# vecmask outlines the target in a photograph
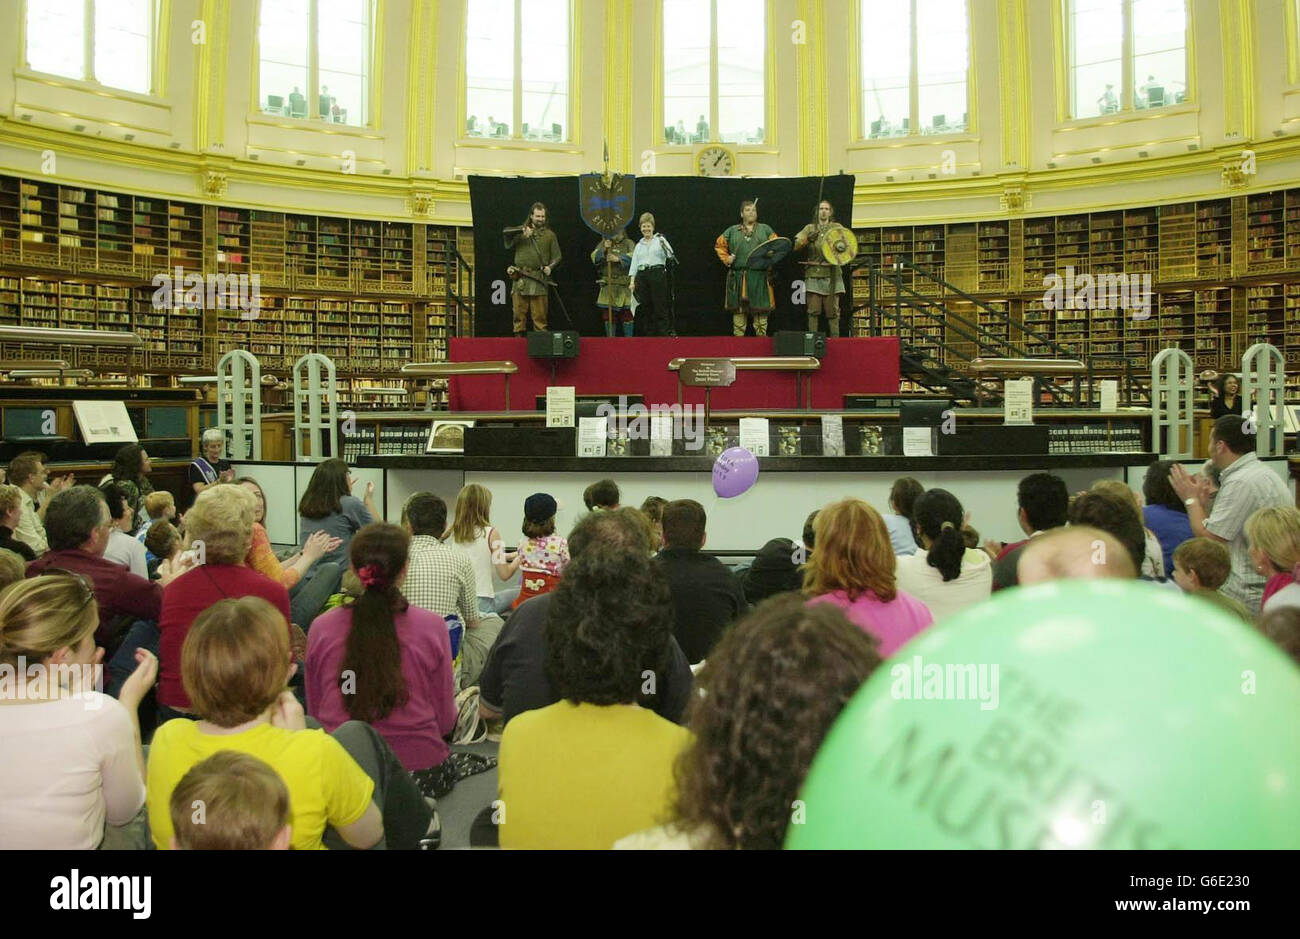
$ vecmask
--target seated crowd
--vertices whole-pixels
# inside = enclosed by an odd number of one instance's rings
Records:
[[[1245,621],[1300,663],[1300,515],[1282,478],[1258,461],[1239,416],[1215,422],[1207,464],[1199,474],[1162,461],[1149,468],[1141,495],[1110,478],[1073,494],[1058,475],[1030,473],[1016,487],[1018,542],[981,542],[957,493],[900,478],[882,508],[852,496],[815,507],[798,539],[771,539],[738,571],[706,551],[708,515],[699,501],[650,496],[633,509],[610,479],[587,488],[587,511],[566,536],[556,533],[557,499],[543,492],[526,499],[515,551],[491,520],[491,493],[477,483],[464,486],[451,506],[430,491],[408,497],[396,525],[385,521],[342,459],[319,463],[299,505],[299,548],[278,558],[265,531],[266,497],[256,480],[236,477],[209,439],[187,511],[148,485],[149,457],[138,449],[121,455],[99,488],[49,479],[40,453],[15,457],[0,493],[0,690],[0,848],[430,848],[439,844],[438,802],[468,776],[497,767],[497,798],[482,807],[471,836],[474,845],[513,848],[780,848],[805,776],[827,731],[863,682],[911,639],[1006,590],[1061,579],[1126,578],[1185,595]],[[486,734],[500,740],[497,760],[460,746]],[[34,669],[49,680],[5,685],[2,677]]]

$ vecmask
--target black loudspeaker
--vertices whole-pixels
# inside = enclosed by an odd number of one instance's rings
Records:
[[[813,356],[820,359],[826,355],[827,336],[824,332],[778,331],[774,335],[774,355],[781,356]]]
[[[960,455],[1046,455],[1049,451],[1049,428],[1046,424],[1024,425],[1007,425],[986,421],[962,423],[958,412],[958,422],[954,433],[937,435],[937,452],[939,456]]]
[[[482,425],[466,428],[464,436],[464,456],[530,456],[573,457],[576,451],[576,428],[547,428],[530,424],[525,426]]]
[[[579,354],[579,333],[575,331],[534,331],[527,334],[527,353],[530,358],[576,358]]]

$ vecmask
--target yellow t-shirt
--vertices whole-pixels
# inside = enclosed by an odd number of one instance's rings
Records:
[[[673,767],[678,754],[690,743],[690,732],[648,710],[628,705],[601,706],[563,702],[517,715],[507,724],[500,745],[498,774],[500,847],[538,849],[609,849],[620,838],[664,822],[674,794]]]
[[[147,804],[150,829],[156,848],[167,849],[173,832],[170,808],[171,793],[189,769],[221,749],[246,753],[265,761],[281,776],[290,794],[292,849],[324,849],[321,839],[327,824],[336,828],[353,824],[362,817],[371,803],[374,783],[339,743],[322,730],[290,731],[264,723],[237,734],[223,735],[201,733],[195,720],[175,719],[158,728],[150,745],[147,772]]]

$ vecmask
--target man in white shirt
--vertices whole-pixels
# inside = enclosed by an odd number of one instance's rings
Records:
[[[1210,481],[1202,475],[1192,476],[1178,463],[1172,467],[1170,481],[1176,493],[1184,500],[1193,536],[1209,537],[1226,544],[1229,550],[1231,568],[1228,579],[1220,589],[1222,593],[1241,602],[1252,615],[1259,615],[1265,580],[1253,567],[1244,523],[1258,509],[1271,506],[1285,506],[1293,504],[1288,487],[1281,477],[1259,461],[1255,453],[1256,435],[1246,428],[1254,426],[1251,418],[1229,413],[1215,420],[1209,446],[1211,462],[1220,470],[1220,488],[1212,494]]]
[[[10,483],[19,487],[23,493],[22,501],[23,507],[22,518],[14,533],[15,538],[29,546],[37,556],[45,553],[49,548],[43,525],[45,510],[51,497],[74,484],[72,473],[49,481],[44,454],[33,451],[26,451],[14,457],[10,463],[8,473]],[[43,496],[43,500],[38,507],[37,502]]]
[[[662,235],[655,232],[655,218],[647,211],[640,216],[640,227],[643,237],[634,248],[629,269],[630,285],[641,327],[637,332],[643,336],[677,335],[670,321],[670,303],[667,273],[667,264],[676,260],[670,245]],[[638,275],[641,288],[638,292]]]

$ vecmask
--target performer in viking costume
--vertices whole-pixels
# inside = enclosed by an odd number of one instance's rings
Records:
[[[545,205],[539,202],[531,207],[530,216],[523,226],[505,231],[505,247],[514,250],[514,262],[507,270],[514,282],[512,290],[513,312],[513,333],[517,338],[525,335],[530,315],[536,330],[547,330],[550,275],[561,259],[559,244],[554,232],[547,226],[547,211]]]
[[[758,221],[756,200],[745,200],[741,206],[741,222],[728,228],[715,242],[715,250],[719,258],[729,269],[727,277],[725,308],[732,312],[734,336],[743,336],[751,319],[756,336],[766,336],[768,316],[774,306],[774,296],[770,280],[770,270],[753,270],[748,267],[749,256],[758,245],[778,237],[771,227]]]
[[[620,231],[612,238],[603,239],[592,252],[591,259],[601,277],[597,306],[604,311],[605,335],[611,337],[616,335],[620,322],[623,335],[630,337],[633,333],[633,317],[630,309],[632,292],[629,283],[629,266],[634,246],[625,231]]]
[[[804,275],[809,331],[818,332],[820,316],[825,314],[828,324],[828,334],[832,337],[839,337],[839,295],[846,293],[840,267],[827,263],[823,250],[824,245],[831,232],[838,230],[832,204],[827,200],[822,200],[817,206],[816,221],[805,226],[795,238],[794,247],[796,251],[808,249]]]

